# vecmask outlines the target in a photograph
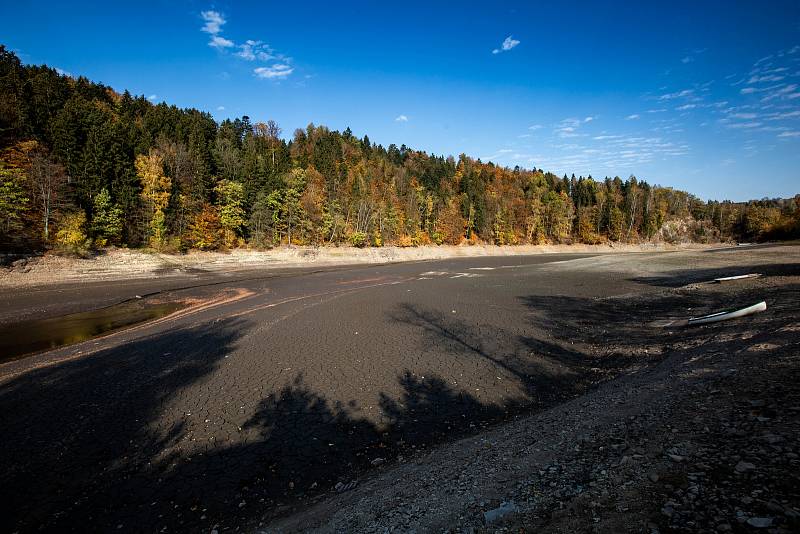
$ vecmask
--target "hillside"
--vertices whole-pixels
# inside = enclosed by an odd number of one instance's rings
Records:
[[[170,252],[242,247],[268,248],[282,244],[346,244],[362,246],[481,243],[508,244],[639,242],[648,240],[713,242],[722,240],[779,238],[798,234],[800,198],[742,203],[702,201],[686,192],[650,184],[635,177],[560,177],[541,169],[505,168],[464,155],[444,157],[392,144],[385,148],[346,129],[342,132],[311,124],[286,139],[275,122],[252,122],[247,116],[218,123],[206,112],[158,104],[80,77],[63,76],[49,66],[24,66],[14,54],[0,45],[0,248],[21,251],[51,248],[80,253],[97,246],[122,245]]]

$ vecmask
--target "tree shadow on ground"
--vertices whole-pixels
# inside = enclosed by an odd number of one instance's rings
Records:
[[[0,385],[0,426],[7,437],[0,461],[0,497],[7,511],[1,521],[2,531],[146,531],[207,529],[214,525],[237,526],[277,515],[309,498],[330,491],[337,482],[350,482],[359,474],[405,451],[421,448],[449,435],[448,422],[460,416],[496,418],[501,411],[449,386],[437,377],[421,379],[406,371],[398,377],[403,393],[399,401],[382,394],[380,402],[385,414],[381,425],[355,414],[356,404],[333,402],[310,388],[299,373],[291,384],[263,399],[237,435],[198,447],[190,443],[185,414],[173,412],[171,401],[188,395],[203,396],[188,403],[220,402],[206,382],[250,326],[248,322],[231,320],[163,333],[77,359],[31,371]]]
[[[423,332],[420,344],[428,348],[434,346],[448,354],[450,358],[467,362],[477,361],[486,363],[490,367],[513,377],[524,390],[525,399],[507,399],[503,404],[503,412],[511,413],[520,408],[558,397],[563,399],[563,394],[573,388],[579,388],[580,373],[586,362],[586,355],[578,348],[573,347],[570,343],[554,343],[543,330],[538,337],[524,336],[508,329],[495,326],[489,332],[455,316],[409,304],[398,305],[391,315],[393,320],[416,327]]]
[[[771,263],[769,264],[755,264],[744,266],[737,266],[703,269],[687,269],[675,271],[661,275],[636,277],[631,280],[641,283],[659,287],[676,288],[691,284],[711,282],[718,278],[754,273],[758,273],[764,276],[800,276],[800,263]]]
[[[0,427],[5,438],[0,464],[0,499],[4,504],[3,531],[32,530],[42,525],[51,530],[62,530],[62,519],[71,518],[66,524],[78,530],[82,521],[84,528],[103,530],[99,523],[89,528],[85,525],[111,512],[119,511],[118,521],[136,521],[136,512],[128,507],[138,499],[147,499],[148,503],[162,499],[170,491],[158,482],[160,467],[150,462],[168,442],[182,433],[182,423],[176,417],[172,428],[150,428],[163,406],[178,392],[212,372],[248,325],[243,321],[218,321],[212,325],[171,331],[73,360],[33,370],[0,385]]]

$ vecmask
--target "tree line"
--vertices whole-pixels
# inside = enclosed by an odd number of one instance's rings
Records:
[[[284,244],[310,245],[347,244],[358,246],[488,243],[501,245],[616,241],[768,239],[800,235],[800,197],[739,203],[703,201],[686,192],[650,184],[631,175],[628,179],[561,176],[539,169],[506,168],[463,155],[444,157],[392,144],[386,147],[354,135],[349,128],[341,132],[312,124],[286,139],[275,121],[253,122],[246,116],[217,123],[209,113],[160,104],[78,77],[65,76],[46,66],[23,65],[15,55],[0,44],[0,248],[30,250],[54,247],[75,252],[108,245],[145,247],[166,251],[225,249],[246,246],[266,248]]]

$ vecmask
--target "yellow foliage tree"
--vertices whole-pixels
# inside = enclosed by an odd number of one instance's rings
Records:
[[[91,242],[88,238],[86,231],[87,218],[85,213],[81,210],[65,215],[61,221],[60,226],[56,234],[56,245],[62,250],[72,254],[83,255],[88,251]]]
[[[150,218],[150,245],[158,249],[162,247],[165,241],[166,233],[166,228],[164,211],[168,205],[172,186],[171,179],[165,175],[163,165],[163,157],[156,151],[151,149],[148,155],[138,155],[135,161],[135,165],[142,188],[141,196],[148,210]]]
[[[206,203],[200,213],[195,216],[187,231],[187,239],[191,247],[202,250],[214,250],[220,248],[225,239],[224,230],[220,220],[218,209]]]

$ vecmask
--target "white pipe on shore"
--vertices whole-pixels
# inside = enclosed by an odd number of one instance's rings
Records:
[[[714,281],[719,283],[729,281],[734,281],[743,279],[756,278],[760,277],[762,275],[759,273],[750,273],[752,274],[747,274],[727,277],[715,278]]]
[[[720,312],[700,317],[688,319],[688,325],[708,324],[741,317],[752,314],[765,311],[767,307],[765,300],[748,307],[733,311],[727,312]]]

